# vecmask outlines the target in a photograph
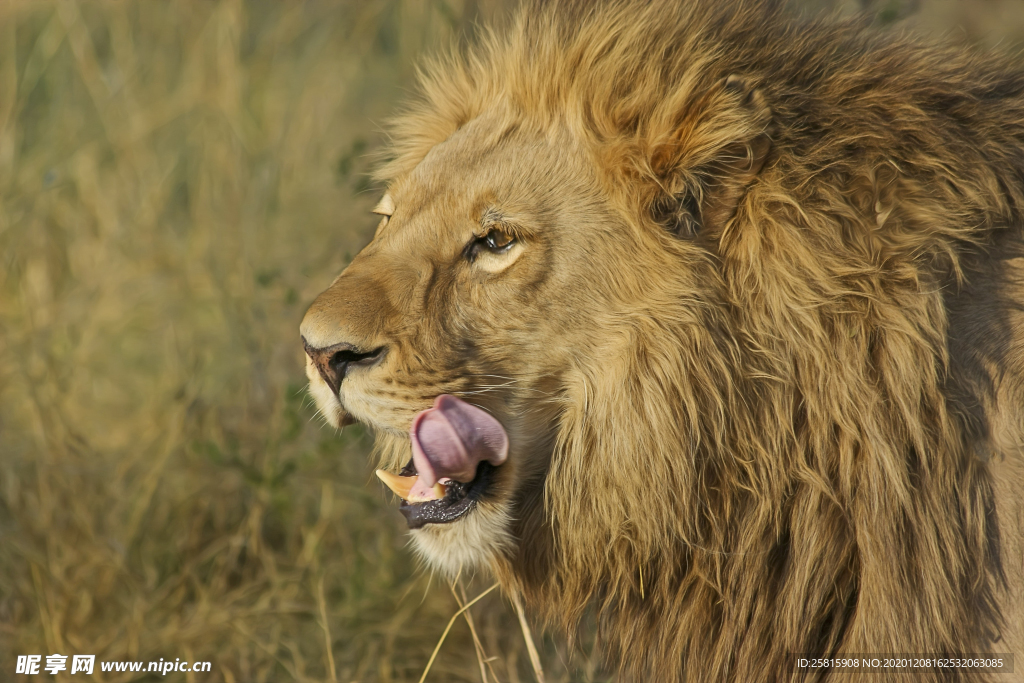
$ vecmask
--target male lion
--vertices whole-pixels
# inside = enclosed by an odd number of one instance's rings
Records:
[[[1021,681],[1024,648],[1024,70],[1006,60],[919,44],[856,24],[797,23],[771,2],[551,1],[525,7],[509,28],[425,69],[421,98],[396,120],[376,237],[308,310],[301,327],[312,394],[330,423],[360,420],[376,431],[389,485],[399,494],[419,552],[441,571],[486,567],[534,613],[571,628],[590,605],[623,679],[643,681],[863,680],[839,668],[799,669],[794,655],[1016,653],[1016,672],[988,677]],[[987,679],[955,664],[918,670],[917,680]]]

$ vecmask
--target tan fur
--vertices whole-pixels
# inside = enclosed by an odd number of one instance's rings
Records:
[[[337,397],[310,371],[317,403],[332,423],[352,416],[376,428],[383,462],[395,467],[409,459],[408,424],[440,393],[453,393],[492,412],[507,429],[512,447],[489,499],[464,519],[413,533],[426,560],[452,573],[471,561],[489,568],[536,613],[571,630],[589,606],[596,608],[607,651],[626,681],[800,681],[791,654],[1015,652],[1017,672],[1024,671],[1024,507],[1024,71],[1008,62],[878,34],[858,24],[798,23],[767,2],[567,1],[528,5],[511,25],[458,54],[426,66],[420,98],[392,124],[393,158],[384,169],[389,211],[374,240],[309,310],[301,330],[310,345],[387,349],[380,363],[349,372]],[[519,239],[510,254],[466,258],[468,245],[495,226]],[[914,680],[961,680],[965,673],[926,671]],[[826,681],[861,680],[862,674],[831,673]]]

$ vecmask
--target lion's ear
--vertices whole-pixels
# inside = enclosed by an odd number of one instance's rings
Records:
[[[659,188],[650,208],[655,220],[680,237],[691,237],[706,231],[720,231],[735,213],[738,204],[763,166],[771,150],[770,132],[772,113],[762,94],[745,79],[730,75],[689,107],[679,125],[666,142],[653,147],[649,165],[657,178]]]

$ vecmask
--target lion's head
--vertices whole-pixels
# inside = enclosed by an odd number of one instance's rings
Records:
[[[596,348],[593,330],[623,305],[621,294],[596,266],[626,251],[648,250],[657,253],[655,236],[634,245],[620,232],[583,147],[565,131],[550,133],[521,125],[511,113],[492,110],[442,136],[413,168],[395,174],[378,209],[383,215],[373,241],[314,304],[302,324],[302,336],[310,349],[308,375],[321,411],[337,424],[354,417],[377,430],[392,468],[412,463],[410,432],[414,419],[444,395],[456,396],[496,419],[507,436],[508,454],[496,462],[458,477],[469,485],[455,515],[434,501],[406,507],[419,546],[433,563],[456,573],[461,564],[486,564],[489,556],[512,543],[511,522],[529,494],[536,505],[565,405],[564,391],[582,358],[605,352],[612,363],[617,351]],[[458,439],[440,450],[463,447]],[[477,452],[466,457],[487,462]]]
[[[683,666],[743,679],[743,672],[779,671],[787,652],[929,651],[973,644],[988,622],[975,609],[988,595],[984,525],[985,491],[941,379],[946,356],[942,284],[959,272],[957,249],[978,242],[1006,204],[993,197],[1000,169],[969,149],[936,161],[922,146],[953,123],[919,119],[962,64],[889,41],[874,41],[852,26],[793,31],[771,3],[677,3],[667,2],[547,3],[525,10],[508,30],[424,71],[423,97],[393,124],[393,158],[379,174],[388,187],[375,212],[383,216],[372,241],[310,308],[301,326],[311,390],[322,413],[336,426],[358,419],[375,430],[387,482],[399,495],[419,550],[436,568],[487,567],[544,613],[571,624],[596,599],[613,647],[636,675],[672,680]],[[911,76],[880,80],[871,60],[889,60]],[[902,121],[878,118],[890,109],[907,113]],[[641,638],[643,652],[630,652],[630,638]]]

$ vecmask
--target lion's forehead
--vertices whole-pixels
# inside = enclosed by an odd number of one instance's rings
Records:
[[[392,179],[388,190],[396,205],[396,217],[408,218],[428,213],[435,222],[420,227],[425,231],[438,233],[453,227],[437,221],[457,217],[480,225],[494,211],[506,213],[515,208],[534,207],[557,186],[568,187],[577,183],[576,179],[567,177],[566,161],[577,156],[564,146],[557,146],[538,134],[526,133],[513,123],[497,121],[485,114],[467,123],[442,142],[431,147],[410,172]]]

